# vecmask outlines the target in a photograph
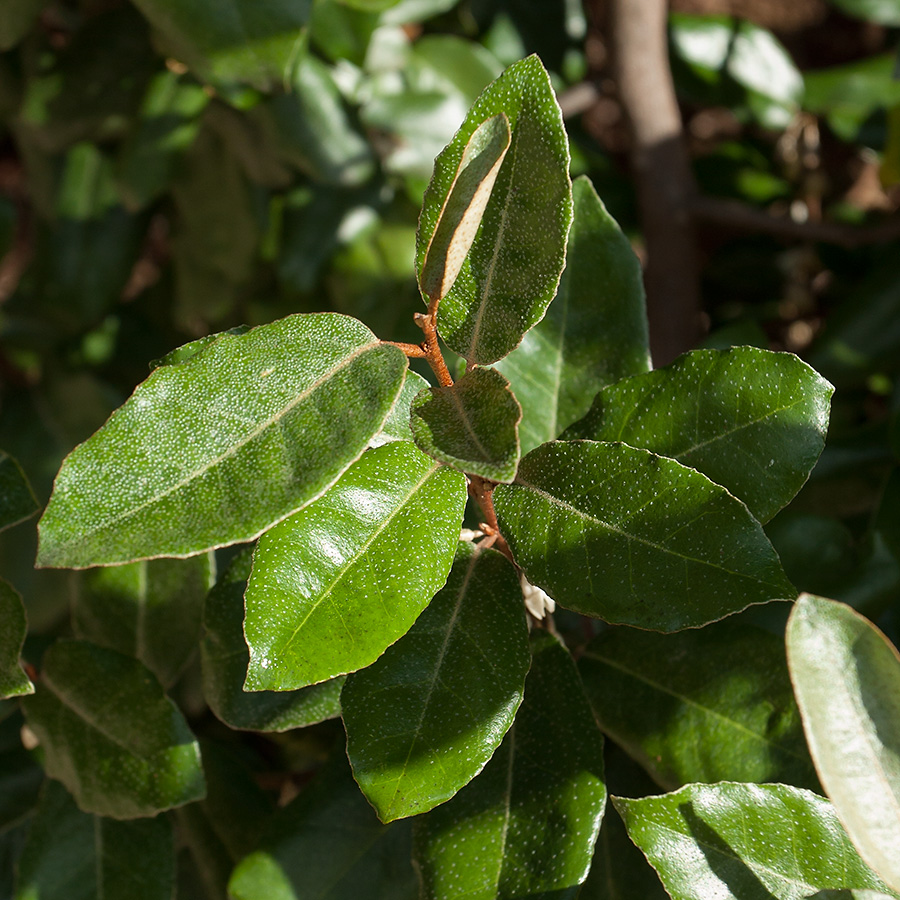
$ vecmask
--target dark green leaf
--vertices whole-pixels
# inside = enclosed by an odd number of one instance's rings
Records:
[[[536,56],[510,66],[478,99],[450,144],[435,160],[434,175],[425,196],[417,243],[417,265],[420,269],[470,138],[485,119],[505,112],[513,135],[478,233],[452,289],[440,304],[437,327],[451,348],[472,363],[488,364],[502,358],[518,345],[526,331],[540,320],[556,291],[565,256],[565,244],[572,213],[568,147],[560,112],[546,73]]]
[[[363,11],[349,7],[338,0],[318,0],[313,5],[309,28],[310,42],[334,63],[343,60],[361,67],[365,61],[366,52],[373,33],[379,24],[378,14]]]
[[[519,457],[518,424],[523,413],[505,378],[493,369],[474,368],[464,374],[452,386],[424,388],[414,399],[411,405],[410,427],[416,444],[426,453],[438,460],[492,481],[509,482],[514,478]]]
[[[38,565],[80,567],[161,556],[187,556],[213,547],[250,540],[322,493],[360,453],[381,426],[402,385],[407,360],[400,349],[379,343],[365,326],[347,317],[327,313],[292,316],[240,335],[226,335],[183,365],[159,367],[93,437],[75,449],[64,462],[41,525]]]
[[[8,834],[30,817],[37,802],[40,789],[46,778],[33,753],[23,747],[21,732],[24,721],[21,712],[10,702],[7,709],[0,709],[0,836]],[[4,880],[0,877],[0,896],[6,897],[3,891]],[[3,869],[2,854],[0,850],[0,873]]]
[[[638,799],[613,798],[613,803],[623,817],[631,837],[658,872],[670,896],[676,900],[749,900],[799,900],[826,888],[870,888],[882,891],[886,888],[860,858],[841,827],[830,802],[808,791],[783,785],[724,783],[713,785],[689,785],[672,794]]]
[[[689,782],[744,781],[782,781],[809,788],[817,787],[815,771],[807,753],[799,713],[794,702],[782,641],[778,636],[749,625],[728,621],[670,636],[623,628],[609,630],[591,642],[578,664],[600,727],[645,767],[662,787],[671,790]]]
[[[599,389],[624,377],[650,371],[650,362],[644,292],[641,267],[626,237],[607,211],[587,177],[580,177],[573,183],[574,217],[568,240],[566,264],[555,299],[543,320],[526,334],[520,346],[498,364],[498,369],[508,378],[524,412],[520,430],[523,453],[555,437],[586,413]]]
[[[416,372],[408,369],[401,392],[390,411],[380,432],[371,439],[369,447],[377,447],[389,442],[398,440],[413,441],[413,436],[410,427],[410,410],[414,397],[429,386],[428,381]]]
[[[522,459],[515,485],[498,485],[493,496],[501,529],[526,576],[564,606],[612,622],[669,632],[705,624],[755,604],[795,596],[763,531],[741,502],[700,473],[675,461],[624,445],[578,441],[546,443]]]
[[[900,2],[896,0],[828,0],[831,4],[847,14],[867,21],[889,26],[900,26]]]
[[[464,475],[432,461],[408,442],[398,441],[367,451],[322,498],[266,533],[259,541],[246,594],[245,634],[251,653],[245,688],[249,690],[287,690],[314,684],[370,665],[409,628],[447,578],[458,539],[466,495]]]
[[[236,557],[207,598],[204,610],[205,635],[201,644],[201,655],[204,696],[215,715],[231,728],[267,732],[278,732],[306,726],[338,716],[340,712],[340,695],[343,678],[334,679],[296,691],[263,691],[250,693],[243,690],[249,661],[249,653],[243,631],[245,586],[251,571],[252,551],[248,548]]]
[[[157,681],[141,663],[116,652],[81,641],[59,641],[46,651],[37,692],[23,702],[27,721],[44,750],[46,773],[64,783],[83,810],[120,819],[146,816],[202,798],[205,789],[198,746],[178,708],[163,693]]]
[[[798,599],[788,624],[787,645],[790,670],[810,749],[824,787],[840,819],[862,856],[895,891],[900,891],[900,659],[896,649],[872,623],[846,605],[805,593]]]
[[[19,664],[20,655],[27,631],[27,625],[24,607],[20,596],[10,584],[0,578],[0,699],[34,693],[34,686]]]
[[[0,531],[30,517],[38,510],[39,506],[32,489],[18,462],[0,449]]]
[[[536,632],[533,641],[534,662],[526,680],[525,698],[512,728],[482,773],[451,800],[416,821],[415,853],[422,880],[424,900],[512,900],[527,897],[571,898],[586,877],[605,806],[606,792],[603,780],[602,737],[596,729],[573,662],[565,648],[547,632]]]
[[[634,377],[604,388],[586,417],[571,428],[564,437],[619,442],[648,449],[696,469],[746,503],[754,516],[764,523],[791,500],[808,477],[824,446],[833,387],[794,355],[738,346],[728,350],[698,350],[684,355],[667,367]]]
[[[397,4],[398,0],[341,0],[342,3],[352,8],[365,11],[380,12],[389,8]]]
[[[347,739],[347,751],[356,780],[383,822],[424,812],[449,799],[485,766],[509,728],[521,701],[524,682],[531,661],[522,594],[514,568],[494,550],[480,551],[470,543],[460,543],[448,581],[409,631],[373,665],[348,677],[341,696]]]

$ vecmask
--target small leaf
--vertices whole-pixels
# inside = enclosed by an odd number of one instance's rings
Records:
[[[754,604],[793,597],[795,593],[761,527],[742,503],[698,472],[675,461],[621,444],[580,441],[546,443],[521,459],[516,484],[497,486],[493,496],[501,530],[526,576],[565,607],[610,621],[665,632],[703,625]]]
[[[810,749],[824,787],[840,819],[863,858],[884,878],[891,889],[900,892],[900,660],[896,650],[873,624],[846,605],[804,593],[796,603],[787,630],[788,662]]]
[[[266,533],[258,543],[246,595],[245,633],[251,653],[245,688],[249,690],[289,690],[317,683],[368,666],[406,632],[447,578],[458,539],[466,496],[464,476],[425,457],[409,442],[399,441],[366,452],[331,489],[316,502]]]
[[[63,782],[84,811],[121,819],[149,816],[203,797],[205,790],[198,745],[176,705],[164,695],[157,681],[141,663],[124,655],[81,641],[59,641],[46,651],[36,694],[22,702],[27,721],[44,750],[46,774]]]
[[[512,900],[528,897],[572,898],[587,875],[607,797],[603,779],[603,743],[582,690],[575,666],[567,650],[547,632],[535,632],[532,643],[533,663],[526,680],[525,697],[512,728],[481,774],[449,801],[415,821],[415,857],[422,877],[422,900]]]
[[[422,292],[431,303],[436,303],[446,295],[454,283],[474,241],[502,163],[510,146],[510,129],[508,117],[502,112],[483,122],[477,127],[466,145],[455,177],[447,194],[422,263],[419,281]]]
[[[25,611],[21,598],[14,588],[4,580],[0,579],[0,699],[30,694],[34,693],[34,686],[21,667],[19,661],[22,648],[27,632],[27,625]]]
[[[383,422],[401,388],[407,361],[401,349],[380,343],[363,324],[342,315],[325,313],[292,316],[241,334],[225,334],[186,362],[158,367],[95,435],[70,453],[56,479],[53,495],[41,521],[38,565],[76,568],[164,556],[190,556],[218,546],[249,541],[321,494],[358,457]]]
[[[498,553],[461,542],[447,583],[408,632],[373,665],[348,677],[341,696],[347,739],[347,752],[357,782],[383,822],[423,812],[450,798],[485,766],[509,728],[521,701],[524,682],[531,660],[522,595],[515,569]]]
[[[389,442],[397,440],[413,441],[413,436],[410,427],[410,408],[413,400],[419,392],[429,387],[429,382],[419,374],[410,369],[407,373],[401,392],[390,411],[380,432],[369,441],[369,447],[377,447]]]
[[[252,551],[248,547],[236,557],[208,596],[204,609],[205,635],[201,643],[201,658],[204,695],[213,713],[232,729],[268,732],[279,732],[311,725],[340,715],[340,696],[343,678],[337,678],[295,691],[274,691],[246,692],[243,688],[249,661],[249,653],[243,631],[245,587],[251,571]]]
[[[657,871],[670,896],[676,900],[709,900],[713,898],[773,898],[777,900],[802,900],[819,890],[833,888],[868,888],[884,891],[884,885],[859,857],[842,828],[829,801],[808,791],[783,785],[724,783],[712,785],[688,785],[675,793],[638,799],[613,798],[613,803],[623,817],[630,836]]]
[[[796,356],[748,347],[725,350],[697,350],[684,355],[667,367],[627,379],[602,389],[589,414],[563,437],[628,443],[674,459],[697,470],[744,501],[755,517],[764,523],[791,500],[805,482],[823,449],[828,423],[832,386]]]
[[[15,900],[72,900],[76,898],[128,898],[132,900],[170,900],[174,895],[176,866],[173,833],[169,820],[163,816],[137,821],[118,821],[81,811],[66,790],[57,782],[47,781],[19,863]]]
[[[0,531],[29,518],[40,508],[28,481],[17,461],[0,449]]]
[[[523,413],[505,378],[493,369],[475,368],[465,373],[455,384],[445,387],[430,387],[418,392],[412,403],[410,425],[415,442],[421,450],[438,460],[492,481],[509,482],[514,478],[519,457],[518,424]]]

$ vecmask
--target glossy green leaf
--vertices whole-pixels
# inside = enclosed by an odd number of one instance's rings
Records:
[[[670,632],[702,625],[755,604],[796,595],[761,527],[742,503],[698,472],[675,461],[624,445],[580,441],[546,443],[522,459],[515,484],[495,488],[494,502],[502,532],[528,578],[568,608],[612,622]]]
[[[25,611],[21,597],[9,583],[0,578],[0,699],[34,693],[34,686],[21,667],[19,661],[27,630]]]
[[[896,649],[872,623],[846,605],[804,593],[797,602],[788,625],[787,645],[790,670],[810,749],[824,787],[838,815],[861,855],[884,879],[893,890],[900,892],[900,659]]]
[[[199,640],[203,601],[211,585],[214,561],[210,553],[184,560],[153,560],[91,570],[79,582],[77,595],[73,605],[73,623],[77,636],[133,657],[144,663],[165,687],[174,683],[195,650]]]
[[[534,55],[509,67],[478,99],[450,144],[435,160],[434,174],[424,199],[417,242],[417,268],[421,271],[424,258],[464,154],[474,132],[485,120],[504,112],[511,128],[511,141],[476,238],[450,292],[442,301],[438,313],[438,329],[451,348],[472,363],[489,364],[505,356],[519,344],[525,332],[540,320],[556,291],[565,256],[565,246],[572,213],[568,144],[557,104],[546,71]]]
[[[236,557],[207,597],[203,617],[205,634],[200,646],[204,695],[214,714],[230,728],[266,732],[277,732],[303,727],[340,715],[340,693],[344,678],[333,679],[295,691],[271,691],[247,692],[243,689],[250,657],[243,631],[245,587],[251,571],[252,552],[248,547]]]
[[[182,365],[159,367],[93,437],[75,449],[65,460],[40,527],[39,566],[80,567],[162,556],[189,556],[213,547],[248,541],[318,496],[355,460],[380,427],[401,388],[407,361],[400,349],[380,343],[364,325],[345,316],[327,313],[291,316],[240,335],[227,334]]]
[[[275,816],[258,849],[242,860],[235,870],[229,884],[229,896],[237,900],[358,900],[370,897],[380,900],[416,900],[418,893],[415,875],[410,863],[411,827],[405,822],[382,825],[353,782],[345,762],[333,763],[295,800]]]
[[[32,489],[18,462],[0,449],[0,531],[30,517],[38,510],[39,506]]]
[[[886,888],[861,859],[844,832],[829,801],[808,791],[783,785],[760,785],[722,782],[714,785],[687,785],[675,793],[638,799],[613,798],[613,803],[625,821],[630,836],[654,866],[673,900],[768,898],[779,900],[800,900],[824,888],[868,888],[882,891]]]
[[[205,791],[198,746],[177,706],[164,695],[157,681],[141,663],[122,654],[81,641],[58,641],[46,651],[36,693],[22,702],[28,724],[43,746],[46,774],[63,782],[84,811],[122,819],[156,815],[159,811],[179,806],[202,797]]]
[[[425,388],[415,397],[411,405],[410,427],[415,441],[421,450],[438,460],[492,481],[509,482],[514,479],[519,456],[518,425],[523,413],[505,378],[493,369],[474,368],[464,374],[451,386]]]
[[[741,781],[754,782],[785,782],[804,787],[817,788],[815,771],[807,752],[800,716],[794,701],[781,637],[750,625],[727,621],[669,636],[626,628],[611,629],[594,639],[578,662],[599,726],[652,774],[657,783],[670,790],[691,782]]]
[[[94,900],[98,898],[132,898],[136,900],[171,900],[175,885],[175,853],[172,826],[166,817],[123,822],[83,812],[64,788],[55,781],[47,781],[19,864],[15,900]]]
[[[497,369],[508,378],[523,410],[520,432],[523,453],[557,437],[568,426],[586,414],[599,389],[624,377],[650,371],[650,360],[642,268],[627,238],[607,211],[587,177],[580,177],[573,182],[574,218],[568,238],[566,264],[555,299],[543,320],[526,334],[520,346],[498,363]]]
[[[896,0],[829,0],[830,3],[848,15],[871,22],[889,26],[900,26],[900,2]]]
[[[461,542],[447,583],[405,635],[371,666],[349,676],[340,697],[347,736],[347,751],[355,778],[383,822],[418,814],[448,800],[486,765],[511,725],[521,701],[525,677],[531,662],[522,593],[516,572],[501,554]]]
[[[429,460],[409,442],[397,441],[368,451],[335,486],[314,503],[263,535],[258,545],[246,594],[245,634],[251,653],[245,688],[249,690],[292,690],[369,666],[409,628],[447,578],[457,543],[466,495],[464,475]]]
[[[672,458],[699,471],[746,503],[753,515],[764,523],[788,503],[804,484],[823,449],[828,423],[832,386],[796,356],[748,347],[738,347],[727,350],[698,350],[684,355],[665,368],[630,378],[602,389],[588,415],[566,432],[565,437],[604,441],[619,441]]]
[[[586,877],[605,806],[606,791],[603,779],[603,739],[596,729],[573,662],[566,649],[547,632],[535,632],[532,643],[533,662],[525,684],[525,698],[512,728],[482,773],[450,801],[415,821],[415,856],[422,880],[422,900],[511,900],[528,897],[572,898]]]
[[[416,395],[429,387],[429,382],[420,375],[412,370],[408,370],[401,392],[390,411],[380,432],[371,439],[369,447],[377,447],[389,442],[398,440],[413,441],[413,436],[410,426],[410,410],[412,402]]]

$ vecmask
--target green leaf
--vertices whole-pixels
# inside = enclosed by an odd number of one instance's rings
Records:
[[[829,0],[829,3],[848,15],[867,21],[889,26],[900,26],[900,3],[896,0]]]
[[[157,368],[95,435],[74,450],[64,462],[40,525],[38,565],[76,568],[163,556],[189,556],[217,546],[248,541],[322,494],[357,457],[380,427],[401,388],[407,361],[400,349],[380,343],[364,325],[343,315],[325,313],[291,316],[240,335],[226,334],[184,364]]]
[[[357,782],[383,822],[418,814],[449,799],[483,769],[511,725],[521,701],[525,677],[531,662],[522,594],[516,572],[501,554],[461,542],[448,581],[409,631],[373,665],[349,676],[340,697],[347,734],[347,752]]]
[[[276,814],[260,847],[237,866],[229,883],[229,896],[237,900],[358,900],[369,897],[385,900],[416,900],[418,894],[415,876],[410,861],[411,829],[409,823],[381,824],[353,781],[345,764],[332,764],[297,799]]]
[[[748,347],[738,347],[727,350],[697,350],[684,355],[667,367],[622,381],[602,389],[588,415],[566,432],[565,437],[605,441],[621,441],[671,458],[698,470],[745,502],[753,515],[764,523],[785,506],[805,483],[824,446],[833,387],[796,356]]]
[[[200,646],[204,695],[214,714],[230,728],[266,732],[279,732],[314,724],[339,715],[342,677],[294,691],[263,691],[250,693],[243,690],[250,656],[243,632],[245,587],[250,576],[252,555],[249,547],[236,557],[208,596],[204,609],[204,624],[205,634]]]
[[[22,742],[23,716],[14,703],[2,704],[6,709],[0,708],[0,839],[8,835],[23,823],[28,822],[37,803],[40,790],[45,780],[44,772],[32,752],[26,750]],[[0,875],[0,896],[7,897],[8,893],[4,891],[5,879]],[[3,871],[3,852],[0,848],[0,874]]]
[[[417,394],[411,405],[410,427],[415,441],[421,450],[438,460],[492,481],[509,482],[514,478],[519,457],[518,424],[523,413],[505,378],[493,369],[475,368],[465,373],[451,386],[425,388]]]
[[[540,320],[556,291],[565,256],[565,246],[572,213],[568,144],[557,104],[546,71],[535,55],[513,65],[487,88],[469,112],[458,133],[435,161],[434,173],[424,199],[417,241],[417,267],[420,271],[471,136],[485,120],[504,112],[511,128],[511,141],[479,230],[452,288],[438,310],[438,329],[451,348],[472,363],[489,364],[505,356],[519,344],[525,332]]]
[[[598,390],[627,376],[647,372],[650,368],[647,319],[641,266],[624,234],[607,211],[587,177],[580,177],[573,182],[574,216],[567,245],[566,264],[556,297],[543,320],[526,334],[520,346],[498,364],[498,370],[508,378],[524,412],[520,430],[523,453],[559,436],[562,430],[586,414]]]
[[[84,811],[122,819],[156,815],[160,811],[200,799],[205,791],[198,746],[177,706],[164,695],[157,681],[141,663],[122,654],[81,641],[58,641],[46,651],[36,693],[22,702],[27,721],[44,750],[46,774],[63,782]]]
[[[846,605],[804,593],[797,602],[788,623],[787,642],[789,666],[810,749],[824,787],[840,819],[863,858],[882,876],[893,890],[900,892],[900,660],[896,649],[872,623]]]
[[[781,637],[750,625],[727,621],[669,636],[623,628],[608,630],[591,642],[578,664],[600,727],[645,767],[666,790],[691,782],[741,781],[756,782],[781,781],[809,788],[818,787],[815,772],[807,752],[799,713],[794,702]]]
[[[673,900],[708,900],[712,898],[800,900],[824,888],[868,888],[884,891],[884,885],[859,857],[843,830],[829,801],[808,791],[783,785],[722,783],[714,785],[688,785],[675,793],[638,799],[613,798],[613,803],[625,821],[630,836],[651,862]]]
[[[15,900],[87,900],[91,898],[132,898],[136,900],[171,900],[175,885],[175,858],[173,834],[169,820],[162,816],[138,821],[118,821],[81,811],[66,790],[55,781],[47,781],[19,863]]]
[[[29,518],[39,509],[39,504],[25,475],[17,461],[4,451],[0,450],[0,531]]]
[[[27,631],[27,625],[25,611],[20,594],[7,582],[0,578],[0,699],[34,693],[34,686],[19,664],[20,655]]]
[[[92,570],[81,579],[73,606],[73,625],[77,636],[138,659],[151,670],[164,687],[170,686],[179,676],[196,648],[199,639],[203,600],[211,585],[214,561],[210,553],[185,560],[154,560]]]
[[[368,666],[405,633],[446,580],[458,540],[466,494],[464,475],[429,460],[409,442],[399,441],[368,451],[334,486],[316,502],[266,533],[258,543],[246,595],[245,635],[251,652],[245,690],[289,690],[317,683]]]
[[[526,577],[568,608],[612,622],[670,632],[703,625],[754,604],[795,596],[763,531],[741,502],[700,473],[675,461],[624,445],[580,441],[546,443],[522,459],[515,484],[494,489],[494,502],[501,529]]]
[[[423,900],[510,900],[532,896],[570,898],[587,875],[606,802],[606,791],[603,779],[603,740],[595,725],[573,661],[564,646],[547,632],[535,632],[532,639],[533,663],[526,680],[525,697],[514,724],[481,774],[449,801],[416,821],[415,858],[421,875]]]
[[[415,396],[429,387],[429,382],[420,375],[412,370],[408,370],[401,392],[390,411],[380,432],[369,441],[369,447],[377,447],[389,442],[398,440],[413,441],[413,436],[410,426],[410,408]]]

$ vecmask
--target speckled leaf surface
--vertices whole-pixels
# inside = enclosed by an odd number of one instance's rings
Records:
[[[522,698],[525,677],[531,661],[522,593],[515,570],[502,555],[492,550],[479,551],[470,543],[460,542],[448,581],[409,631],[371,666],[348,677],[341,696],[349,757],[356,780],[383,822],[424,812],[452,797],[484,767],[510,727]]]
[[[174,683],[195,650],[199,640],[203,601],[210,587],[214,560],[211,552],[184,560],[153,560],[91,570],[79,581],[72,611],[74,628],[77,636],[134,657],[144,663],[165,687]]]
[[[365,897],[383,900],[416,900],[418,893],[415,874],[410,861],[411,827],[406,821],[382,825],[352,779],[346,761],[338,765],[331,763],[299,797],[276,814],[258,849],[243,859],[234,871],[229,884],[229,896],[237,900],[360,900]]]
[[[62,785],[54,781],[47,781],[19,863],[14,900],[96,900],[100,898],[127,898],[135,900],[171,900],[175,887],[175,853],[173,832],[169,820],[163,816],[135,821],[118,821],[81,811]]]
[[[25,610],[20,596],[10,584],[0,578],[0,699],[34,693],[34,686],[19,664],[19,660],[27,629]]]
[[[749,899],[802,900],[822,889],[861,888],[884,890],[884,885],[863,862],[844,832],[829,801],[811,792],[784,785],[760,785],[723,782],[715,785],[689,785],[672,794],[638,799],[612,798],[624,820],[630,836],[654,866],[673,900],[744,900]]]
[[[24,473],[16,460],[0,449],[0,531],[32,516],[38,510],[39,506],[32,489]]]
[[[268,732],[279,732],[314,724],[339,715],[342,677],[294,691],[269,691],[245,692],[243,687],[249,661],[249,651],[245,641],[243,629],[245,588],[250,575],[252,552],[248,547],[234,559],[207,597],[203,613],[204,635],[200,647],[204,696],[214,714],[232,729]]]
[[[400,394],[391,409],[381,429],[369,442],[369,447],[377,447],[389,442],[399,440],[412,441],[413,437],[410,427],[410,408],[413,400],[418,393],[429,386],[429,382],[423,377],[412,370],[407,370],[405,379]]]
[[[241,334],[225,334],[182,364],[158,367],[99,431],[73,451],[64,462],[40,526],[38,565],[76,568],[163,556],[186,556],[224,545],[249,541],[321,494],[362,452],[373,435],[379,431],[402,386],[407,360],[398,348],[380,343],[362,323],[341,314],[295,315]]]
[[[594,639],[579,660],[579,671],[601,728],[653,775],[658,784],[669,791],[691,782],[743,781],[750,782],[783,782],[814,789],[818,786],[788,674],[782,638],[749,624],[726,621],[668,636],[629,628],[612,629]]]
[[[900,891],[900,659],[895,648],[873,624],[845,604],[807,594],[798,599],[788,624],[787,645],[790,670],[811,753],[823,785],[847,831],[863,858],[876,870],[893,890]]]
[[[424,198],[417,239],[417,268],[419,272],[466,148],[476,129],[487,119],[504,112],[511,128],[511,141],[477,234],[453,286],[438,309],[438,330],[452,350],[475,364],[491,364],[517,347],[525,332],[540,320],[555,293],[565,257],[565,245],[572,214],[568,145],[560,111],[546,72],[535,55],[511,65],[476,101],[456,135],[435,161],[433,177]]]
[[[47,775],[62,781],[84,811],[121,819],[148,816],[202,798],[205,789],[198,745],[178,708],[165,695],[153,675],[143,664],[122,654],[81,641],[58,641],[46,651],[36,693],[22,702],[28,724],[41,743]]]
[[[743,504],[700,473],[673,460],[622,444],[579,441],[546,443],[521,459],[516,484],[497,486],[493,495],[501,530],[528,578],[568,608],[612,622],[668,632],[706,624],[756,603],[793,597],[796,593],[783,572],[777,556],[762,529]]]
[[[421,450],[440,461],[457,467],[468,473],[499,482],[510,482],[514,479],[519,456],[518,426],[522,411],[505,378],[494,369],[476,368],[465,373],[452,385],[444,387],[430,387],[421,391],[412,401],[410,425],[414,439]]]
[[[574,664],[567,650],[547,632],[535,632],[532,639],[533,663],[525,684],[525,697],[514,724],[484,770],[452,799],[415,821],[415,856],[421,875],[424,900],[508,900],[529,897],[572,898],[587,875],[605,806],[606,791],[603,779],[603,742],[594,722]]]
[[[431,460],[409,442],[398,441],[367,451],[323,497],[264,535],[256,548],[246,595],[245,635],[251,652],[245,687],[249,690],[290,690],[314,684],[370,665],[409,628],[447,578],[455,551],[466,498],[465,476]]]
[[[796,356],[748,347],[738,347],[725,350],[697,350],[684,355],[667,367],[604,388],[587,417],[567,431],[564,437],[622,442],[654,451],[698,470],[742,500],[760,521],[766,522],[797,494],[821,454],[828,426],[832,386]]]
[[[607,211],[589,180],[582,175],[573,182],[574,216],[568,239],[566,262],[557,293],[544,318],[524,336],[522,344],[496,366],[509,380],[523,410],[520,432],[523,453],[558,437],[565,428],[587,414],[598,390],[623,378],[650,371],[648,327],[641,266],[627,238]]]

